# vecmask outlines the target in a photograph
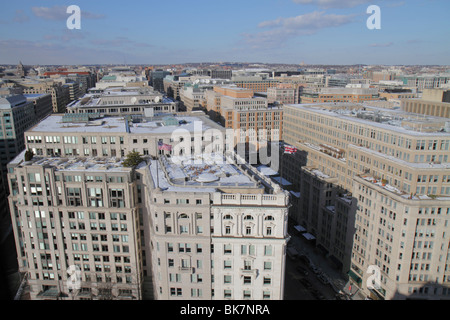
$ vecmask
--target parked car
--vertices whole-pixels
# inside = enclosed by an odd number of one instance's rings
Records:
[[[316,274],[320,274],[322,273],[321,269],[317,267],[314,265],[311,266],[312,271]]]
[[[329,284],[330,282],[327,277],[323,274],[320,274],[319,276],[318,274],[318,278],[321,283],[325,284]]]
[[[303,278],[298,281],[301,283],[308,289],[312,288],[312,285],[307,279]]]
[[[306,276],[310,273],[304,268],[300,266],[297,266],[296,269],[298,272]]]
[[[288,257],[292,259],[292,260],[296,260],[297,259],[299,255],[298,256],[298,251],[292,246],[288,246],[287,249],[287,253]]]

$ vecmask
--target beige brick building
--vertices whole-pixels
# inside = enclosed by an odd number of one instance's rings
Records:
[[[334,104],[288,105],[284,106],[284,141],[298,148],[309,168],[321,173],[314,179],[319,193],[328,191],[323,183],[329,182],[336,187],[352,194],[352,201],[356,201],[355,212],[348,214],[355,220],[351,258],[350,262],[342,260],[343,268],[348,265],[350,275],[365,294],[378,298],[387,299],[419,296],[433,299],[448,298],[449,285],[446,273],[448,242],[447,220],[449,212],[450,181],[449,160],[450,134],[448,130],[448,119],[414,114],[361,105]],[[336,236],[332,231],[328,233],[314,228],[305,217],[312,215],[323,217],[327,209],[326,198],[317,197],[313,202],[320,213],[310,207],[302,209],[307,198],[301,193],[300,207],[297,220],[316,236],[322,244]],[[434,212],[436,227],[430,227],[427,239],[417,239],[414,229],[426,209]],[[412,261],[410,253],[419,245],[417,241],[433,242],[429,261]],[[380,270],[381,287],[377,289],[367,288],[366,282],[369,266],[377,266]],[[422,262],[426,272],[412,272],[420,270]],[[325,249],[330,253],[334,249],[331,245]],[[402,226],[403,219],[408,219],[408,225]],[[301,180],[300,185],[306,190],[305,181]],[[327,205],[337,208],[337,204],[331,202]],[[404,250],[398,251],[401,243]],[[352,228],[348,228],[346,232],[352,232]],[[402,261],[397,257],[402,253]]]
[[[160,117],[150,121],[132,122],[125,118],[83,117],[79,114],[51,115],[25,133],[26,148],[34,152],[33,160],[25,161],[25,151],[8,164],[8,181],[11,193],[9,197],[20,271],[27,273],[31,299],[282,299],[284,287],[285,247],[288,240],[287,227],[288,195],[236,156],[222,157],[229,148],[224,128],[203,116]],[[131,151],[139,151],[145,160],[134,169],[123,166],[124,157]],[[79,287],[72,287],[72,268],[79,270]],[[172,147],[170,151],[157,147],[161,144]],[[195,162],[185,163],[195,155]]]

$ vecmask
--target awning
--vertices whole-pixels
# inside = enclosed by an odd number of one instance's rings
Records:
[[[299,232],[305,232],[306,230],[303,226],[299,225],[294,226],[294,228]]]
[[[294,197],[299,198],[300,198],[300,192],[298,192],[290,191],[290,192]]]
[[[353,270],[349,270],[348,273],[348,274],[355,282],[359,284],[362,283],[362,280],[360,276],[356,274]]]
[[[258,167],[257,166],[257,170],[261,172],[263,175],[267,176],[271,176],[278,175],[278,172],[269,167],[262,165]]]
[[[292,184],[292,183],[285,179],[280,177],[272,177],[273,180],[278,183],[284,186],[291,186]]]
[[[307,240],[311,240],[316,239],[315,236],[311,235],[313,234],[308,233],[304,233],[302,234]]]

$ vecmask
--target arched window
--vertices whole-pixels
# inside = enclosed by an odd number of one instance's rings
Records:
[[[250,215],[246,215],[244,218],[244,220],[253,220],[253,217]]]
[[[179,215],[179,218],[182,219],[187,219],[188,217],[188,215],[184,213],[183,213]]]
[[[275,220],[273,216],[269,215],[270,216],[267,216],[263,219],[266,221],[271,221]]]
[[[228,214],[224,216],[223,219],[224,220],[231,220],[234,218],[230,215]]]

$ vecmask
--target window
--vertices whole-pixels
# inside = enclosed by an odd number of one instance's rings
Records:
[[[67,200],[67,205],[70,206],[80,206],[82,205],[81,196],[81,188],[66,188]]]
[[[124,199],[124,190],[122,189],[110,189],[110,206],[112,207],[121,208],[125,206]]]
[[[224,247],[224,254],[232,254],[232,245],[230,244],[225,244]]]
[[[232,298],[232,291],[230,290],[224,290],[224,298]]]
[[[180,226],[180,232],[181,234],[188,233],[188,226]]]
[[[252,282],[251,276],[244,276],[243,281],[244,284],[251,284]]]
[[[103,201],[102,192],[101,188],[89,188],[88,191],[88,202],[91,207],[103,207]]]
[[[224,275],[224,284],[231,284],[232,282],[232,276],[230,275]]]

